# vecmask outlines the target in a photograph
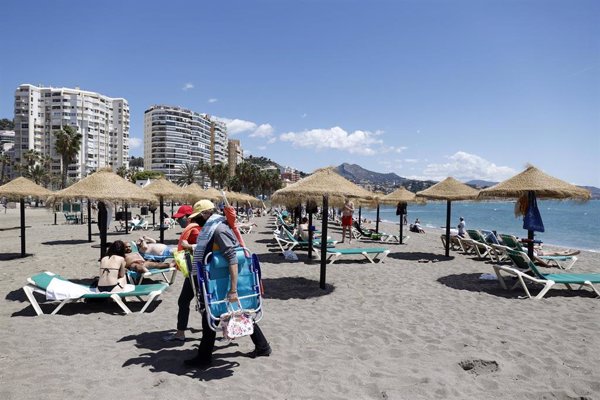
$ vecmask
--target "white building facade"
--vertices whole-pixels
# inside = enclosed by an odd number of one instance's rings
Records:
[[[130,119],[128,102],[122,98],[112,98],[97,93],[78,89],[43,87],[25,84],[19,86],[15,93],[14,115],[15,131],[15,161],[21,164],[23,154],[29,150],[34,150],[45,156],[52,157],[51,173],[60,175],[60,155],[55,150],[55,132],[66,126],[75,127],[82,135],[81,146],[76,162],[68,167],[68,178],[74,180],[80,179],[101,168],[111,167],[115,170],[122,166],[128,169],[129,151],[129,135]]]
[[[166,105],[154,105],[144,112],[144,169],[161,172],[170,180],[176,180],[180,175],[180,169],[185,164],[197,164],[201,161],[211,165],[227,162],[227,132],[225,124],[212,119],[208,115],[195,112],[191,110],[179,107]]]

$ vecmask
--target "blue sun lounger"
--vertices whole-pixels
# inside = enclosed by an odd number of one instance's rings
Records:
[[[327,260],[332,265],[335,261],[344,256],[362,255],[371,263],[383,263],[385,259],[390,252],[390,249],[380,248],[335,248],[329,249],[328,247],[327,252],[328,255]]]
[[[58,302],[58,306],[51,312],[52,315],[56,314],[64,305],[84,299],[92,299],[111,298],[127,315],[132,312],[125,304],[122,300],[128,297],[136,297],[142,302],[142,296],[147,296],[147,300],[140,312],[141,313],[145,312],[148,307],[168,286],[166,283],[162,283],[146,285],[127,285],[125,292],[114,293],[104,292],[97,292],[96,289],[90,286],[72,282],[58,275],[46,271],[28,278],[28,284],[22,288],[38,316],[44,314],[34,294],[39,293],[46,296],[47,303]]]

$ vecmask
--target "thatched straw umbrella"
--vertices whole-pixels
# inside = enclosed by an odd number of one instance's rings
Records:
[[[411,192],[404,187],[401,187],[379,199],[380,204],[390,204],[397,205],[400,211],[399,216],[399,221],[400,225],[399,230],[399,243],[402,244],[403,242],[403,220],[406,213],[406,207],[407,203],[412,202],[417,202],[417,199],[415,193]]]
[[[335,206],[339,206],[343,205],[346,198],[356,199],[358,203],[374,201],[375,196],[370,192],[342,177],[331,168],[323,168],[317,170],[312,174],[285,188],[280,189],[275,192],[270,200],[274,203],[283,204],[287,206],[292,206],[311,201],[322,205],[323,214],[322,223],[322,240],[326,240],[328,220],[327,216],[328,212],[329,202]],[[326,245],[321,245],[320,288],[326,289]],[[312,255],[312,230],[309,230],[309,260]],[[312,225],[312,214],[309,212],[309,225]]]
[[[67,188],[53,194],[50,201],[56,202],[64,200],[79,199],[84,198],[88,200],[88,206],[91,200],[96,200],[100,201],[98,218],[101,242],[100,247],[101,258],[105,256],[107,239],[107,213],[103,201],[118,202],[118,201],[141,202],[148,202],[155,203],[157,200],[155,196],[150,193],[146,192],[134,184],[121,177],[108,168],[97,171]],[[89,207],[88,209],[88,234],[91,242],[91,218],[89,218]]]
[[[533,257],[533,250],[534,230],[544,232],[543,224],[537,210],[536,199],[572,199],[586,201],[591,198],[590,192],[586,190],[546,174],[540,170],[533,166],[528,166],[524,171],[510,178],[491,187],[481,190],[479,194],[479,199],[498,198],[518,198],[517,208],[523,211],[518,213],[524,215],[524,223],[523,228],[528,230],[528,251],[531,258]],[[535,215],[536,223],[532,224],[528,219]],[[536,230],[533,225],[539,225]]]
[[[446,240],[445,257],[449,256],[451,210],[451,201],[470,200],[476,199],[479,191],[465,184],[458,181],[451,177],[449,177],[444,180],[416,194],[418,198],[421,198],[435,200],[447,200],[446,233]]]
[[[21,239],[21,257],[26,257],[25,247],[26,249],[25,230],[25,211],[24,198],[30,196],[40,199],[44,199],[50,196],[52,192],[23,177],[19,177],[1,186],[0,187],[0,197],[5,197],[9,200],[18,200],[20,203],[20,217]]]
[[[160,216],[159,221],[160,225],[160,242],[163,243],[164,241],[164,199],[168,199],[181,201],[185,201],[188,199],[188,195],[185,190],[185,189],[163,178],[161,178],[151,182],[151,183],[143,188],[144,191],[151,193],[159,199],[159,210]]]
[[[188,201],[193,205],[195,202],[203,198],[205,198],[203,194],[205,191],[201,186],[196,183],[193,183],[183,188],[186,193]]]

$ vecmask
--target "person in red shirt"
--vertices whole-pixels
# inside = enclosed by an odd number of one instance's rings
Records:
[[[184,281],[178,301],[177,327],[177,331],[163,337],[163,341],[176,341],[185,342],[185,331],[188,326],[190,308],[190,304],[194,297],[195,293],[193,285],[198,291],[196,279],[190,274]],[[191,206],[181,206],[176,214],[177,218],[181,218],[186,217],[188,221],[187,225],[184,229],[180,236],[178,244],[178,250],[184,250],[193,253],[196,242],[201,229],[199,222],[201,222],[201,217],[199,214],[190,219],[189,216],[195,212]]]

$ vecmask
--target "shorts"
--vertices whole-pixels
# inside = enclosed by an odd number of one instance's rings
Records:
[[[162,256],[166,257],[170,257],[173,256],[173,249],[169,247],[168,247],[163,251]]]
[[[348,227],[352,225],[352,216],[342,216],[342,226]]]

